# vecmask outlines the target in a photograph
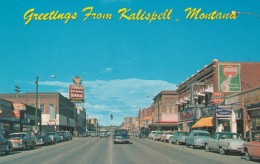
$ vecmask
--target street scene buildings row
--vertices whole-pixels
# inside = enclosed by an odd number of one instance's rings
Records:
[[[0,94],[0,125],[0,129],[7,129],[11,132],[18,131],[26,131],[35,130],[35,120],[37,121],[38,128],[36,128],[39,131],[58,131],[63,130],[80,133],[81,132],[86,131],[86,112],[84,107],[78,106],[67,98],[63,96],[59,93],[39,93],[38,98],[39,102],[38,107],[37,117],[35,117],[35,93],[20,93],[18,99],[16,94]]]
[[[249,130],[260,130],[260,62],[221,62],[216,59],[214,61],[197,72],[185,81],[178,85],[176,90],[162,91],[154,97],[151,106],[144,109],[140,109],[136,117],[126,117],[123,126],[126,129],[136,131],[146,128],[153,130],[168,130],[189,131],[192,129],[205,129],[212,133],[215,132],[228,131],[241,133],[245,138]]]

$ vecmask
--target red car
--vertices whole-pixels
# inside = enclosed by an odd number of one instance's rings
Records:
[[[245,156],[246,160],[252,160],[250,159],[255,158],[260,159],[260,132],[257,132],[253,133],[252,137],[252,141],[248,142],[245,142],[243,145],[243,149],[245,153]]]

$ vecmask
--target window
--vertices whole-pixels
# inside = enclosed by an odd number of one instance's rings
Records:
[[[40,106],[41,114],[45,114],[45,113],[44,106],[45,108],[44,104],[40,104]]]

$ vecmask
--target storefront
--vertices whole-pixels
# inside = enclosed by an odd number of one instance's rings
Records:
[[[10,133],[12,132],[25,131],[31,131],[33,130],[33,126],[35,126],[35,108],[21,103],[15,103],[2,99],[0,99],[0,129],[7,131]],[[37,119],[39,120],[41,119],[40,117],[41,113],[39,111]]]

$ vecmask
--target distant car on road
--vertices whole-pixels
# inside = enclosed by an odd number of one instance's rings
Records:
[[[129,143],[130,141],[130,136],[128,135],[128,131],[124,129],[115,129],[114,131],[113,140],[114,144],[117,143]]]
[[[210,138],[210,133],[208,131],[200,130],[192,130],[189,135],[189,136],[186,137],[186,146],[189,147],[189,145],[192,149],[196,147],[204,147],[205,145],[206,140]]]
[[[212,137],[206,140],[205,145],[205,151],[209,152],[210,151],[216,151],[220,153],[222,155],[226,154],[230,152],[242,153],[243,145],[244,142],[241,135],[237,133],[225,132],[216,132],[216,133],[212,135]]]
[[[189,134],[189,132],[182,132],[176,131],[178,132],[175,132],[173,136],[170,136],[169,141],[169,143],[176,143],[177,145],[181,144],[185,144],[185,139]]]
[[[109,134],[108,136],[108,131],[100,131],[99,134],[100,138],[104,138],[102,137],[108,138]]]
[[[12,144],[13,149],[15,150],[19,149],[26,150],[29,146],[31,149],[35,147],[36,145],[34,138],[32,138],[32,137],[29,133],[23,132],[19,132],[17,133],[12,133],[8,135],[8,139]]]
[[[12,149],[12,145],[11,142],[4,138],[2,134],[0,134],[0,152],[4,152],[5,154],[9,154]]]
[[[260,131],[256,132],[254,132],[252,136],[252,141],[246,142],[243,144],[243,151],[245,154],[245,159],[248,160],[252,160],[252,158],[260,159]]]

